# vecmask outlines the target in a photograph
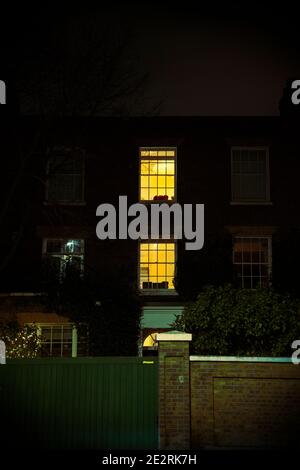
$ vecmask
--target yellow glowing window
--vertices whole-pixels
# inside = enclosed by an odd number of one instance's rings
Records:
[[[143,148],[140,151],[140,200],[151,201],[163,201],[167,200],[171,201],[175,201],[175,185],[176,167],[175,163],[176,153],[176,148],[157,149]]]
[[[175,261],[175,243],[166,243],[161,242],[157,243],[140,243],[140,287],[143,289],[174,289]]]

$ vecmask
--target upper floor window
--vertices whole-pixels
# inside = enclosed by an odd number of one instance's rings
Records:
[[[269,189],[269,165],[268,148],[264,147],[232,147],[231,152],[231,178],[232,202],[247,203],[254,203],[269,202],[270,198]]]
[[[271,237],[235,237],[233,245],[233,261],[239,287],[248,288],[267,287],[269,283],[271,272]]]
[[[139,262],[140,270],[140,289],[174,289],[175,263],[175,242],[161,242],[144,242],[140,243],[140,264]]]
[[[140,201],[176,201],[176,148],[169,147],[165,148],[140,148]]]
[[[74,203],[83,202],[84,198],[84,157],[82,152],[78,151],[62,151],[51,156],[48,161],[47,172],[46,200],[50,202],[69,203]]]
[[[64,275],[67,266],[73,266],[71,267],[80,270],[78,271],[83,271],[84,253],[84,240],[78,239],[45,239],[43,249],[44,254],[51,262],[54,267],[57,271],[59,275]]]

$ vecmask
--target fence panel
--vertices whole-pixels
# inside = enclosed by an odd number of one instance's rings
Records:
[[[119,449],[147,449],[158,448],[158,386],[156,358],[111,358],[105,358],[8,360],[6,365],[0,366],[0,402],[2,419],[1,432],[6,446],[23,447],[34,444],[42,448]]]

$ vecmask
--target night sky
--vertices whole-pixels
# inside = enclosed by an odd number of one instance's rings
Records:
[[[23,76],[22,65],[27,64],[27,77],[30,72],[30,59],[37,61],[42,54],[41,44],[48,43],[57,25],[65,32],[74,21],[80,26],[92,21],[100,33],[106,24],[131,30],[131,52],[140,58],[138,66],[149,73],[149,95],[153,101],[161,100],[160,115],[278,115],[278,103],[287,78],[300,78],[300,12],[291,1],[287,7],[276,6],[275,2],[263,3],[248,2],[245,7],[243,2],[226,2],[222,9],[215,4],[208,8],[189,6],[187,2],[180,4],[164,2],[163,7],[153,3],[145,2],[141,4],[128,2],[124,6],[116,3],[113,8],[92,10],[87,8],[57,8],[52,4],[29,11],[27,7],[16,16],[14,12],[7,13],[6,30],[2,31],[1,49],[2,65],[2,74],[11,76],[16,82]],[[32,75],[37,74],[32,68]]]

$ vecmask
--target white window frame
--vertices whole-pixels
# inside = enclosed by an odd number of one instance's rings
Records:
[[[42,336],[42,329],[45,328],[56,328],[61,327],[63,333],[63,327],[73,328],[72,329],[72,339],[71,356],[67,356],[70,357],[77,357],[77,348],[78,340],[77,329],[75,325],[70,323],[45,323],[39,322],[37,323],[29,325],[32,326],[36,327],[38,336],[41,338]],[[63,342],[61,342],[61,352],[60,356],[53,356],[50,353],[50,357],[63,357],[62,352]],[[50,350],[51,350],[52,344],[51,342],[50,346]]]
[[[270,179],[269,156],[269,146],[231,146],[231,200],[230,204],[233,205],[271,205],[270,194]],[[266,199],[248,199],[250,200],[235,199],[233,193],[233,151],[237,150],[260,151],[265,151],[266,159],[265,158],[266,172],[266,182],[265,180],[266,188]]]
[[[138,196],[139,202],[146,204],[152,204],[150,203],[156,204],[163,203],[172,204],[177,201],[177,147],[173,146],[141,146],[138,151],[139,163],[139,194]],[[174,157],[156,157],[152,160],[159,160],[159,159],[163,160],[165,159],[174,160],[174,172],[175,170],[174,179],[174,200],[141,200],[141,159],[145,158],[140,156],[142,151],[174,151],[175,154]],[[150,156],[148,159],[151,160]]]

